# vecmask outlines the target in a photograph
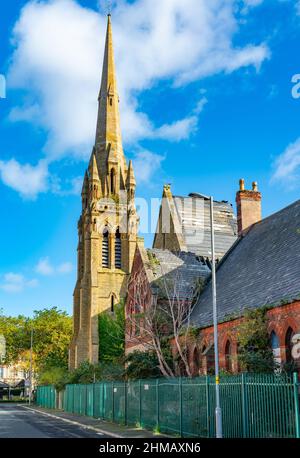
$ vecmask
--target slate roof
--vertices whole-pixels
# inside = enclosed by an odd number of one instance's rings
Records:
[[[224,321],[234,315],[241,315],[245,308],[255,308],[266,305],[280,305],[281,301],[292,301],[300,297],[300,200],[252,226],[244,236],[240,238],[218,265],[217,272],[217,293],[218,315],[219,321]],[[212,307],[211,282],[209,281],[193,310],[191,318],[192,323],[198,327],[206,327],[212,325]]]
[[[174,289],[180,294],[181,297],[189,297],[197,279],[202,278],[204,281],[210,274],[210,270],[206,263],[193,253],[185,252],[181,252],[175,253],[168,250],[154,249],[147,249],[148,258],[155,259],[146,266],[152,270],[151,287],[154,291],[158,287],[165,289],[160,280],[163,276],[172,289],[174,286],[174,282],[176,282],[178,288]]]
[[[182,226],[183,236],[188,251],[204,257],[211,258],[210,211],[210,201],[204,196],[200,194],[192,193],[187,197],[175,196],[173,197],[180,222]],[[226,201],[214,201],[215,246],[216,252],[216,258],[221,259],[223,256],[237,239],[237,221],[231,204]],[[197,207],[197,202],[202,204],[205,211],[196,211]]]

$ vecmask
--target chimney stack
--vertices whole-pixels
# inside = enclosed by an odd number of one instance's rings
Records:
[[[245,190],[245,184],[244,179],[240,179],[239,184],[240,188],[236,195],[237,212],[238,234],[239,237],[243,232],[246,229],[255,223],[261,220],[261,194],[258,190],[257,182],[252,182],[252,190]]]

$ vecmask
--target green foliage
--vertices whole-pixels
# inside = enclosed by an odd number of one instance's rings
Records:
[[[123,366],[119,364],[108,363],[101,363],[94,365],[85,360],[78,368],[73,371],[69,373],[69,376],[67,382],[72,384],[77,383],[91,383],[103,380],[122,380],[124,375],[124,370]]]
[[[147,250],[147,255],[150,266],[150,267],[155,268],[159,266],[160,264],[160,262],[150,250]]]
[[[252,310],[247,310],[244,315],[244,319],[237,329],[237,335],[239,348],[238,355],[238,359],[242,370],[250,372],[272,372],[275,370],[276,366],[272,350],[270,346],[270,341],[267,328],[266,309],[263,308]]]
[[[159,364],[156,353],[154,351],[144,352],[138,351],[134,351],[128,355],[125,359],[126,366],[125,371],[125,375],[126,379],[133,379],[154,378],[161,377],[161,373],[159,368]]]
[[[100,368],[97,366],[92,364],[87,361],[82,362],[80,366],[71,372],[69,373],[68,382],[69,383],[73,384],[80,383],[92,383],[100,378]]]
[[[64,387],[69,381],[69,374],[67,370],[65,368],[61,367],[51,367],[46,369],[39,374],[38,381],[39,385],[54,385],[57,390],[61,391]]]
[[[61,367],[51,367],[46,369],[40,373],[38,380],[39,385],[54,385],[59,390],[63,389],[66,384],[88,384],[101,381],[124,380],[124,368],[122,364],[105,363],[101,363],[94,365],[85,360],[80,366],[71,372]]]
[[[6,340],[6,355],[5,362],[9,364],[19,361],[30,349],[30,341],[31,331],[33,328],[33,347],[34,359],[37,371],[40,372],[50,367],[67,367],[68,357],[68,349],[72,333],[72,319],[64,312],[54,307],[52,308],[34,312],[33,318],[29,318],[22,315],[15,317],[0,315],[0,334],[3,334]]]
[[[21,352],[30,348],[30,340],[29,319],[24,316],[20,315],[17,317],[4,316],[1,312],[0,317],[0,335],[4,335],[6,342],[6,356],[4,362],[9,364],[15,362],[18,358]]]
[[[161,430],[159,425],[156,425],[153,429],[154,436],[155,435],[159,435],[161,434]]]
[[[124,304],[123,302],[115,306],[114,313],[105,311],[99,315],[99,361],[103,363],[111,363],[116,364],[123,358],[125,346],[125,317]]]
[[[34,312],[34,317],[32,321],[32,326],[34,330],[34,342],[33,349],[37,356],[37,365],[40,367],[49,367],[53,366],[66,368],[68,364],[68,350],[72,334],[73,324],[72,319],[66,312],[60,311],[55,307],[50,309],[46,309]]]

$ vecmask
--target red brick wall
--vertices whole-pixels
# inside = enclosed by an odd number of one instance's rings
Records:
[[[290,326],[295,334],[300,332],[300,301],[296,301],[290,304],[277,307],[267,311],[268,325],[269,335],[274,330],[279,340],[281,362],[286,362],[286,350],[285,337]],[[194,374],[200,373],[205,375],[209,370],[209,366],[213,366],[214,362],[213,355],[213,351],[209,352],[203,359],[202,355],[204,347],[208,348],[213,345],[213,327],[208,327],[200,331],[198,343],[191,343],[189,347],[189,362]],[[229,322],[218,324],[218,330],[219,354],[220,368],[226,371],[226,353],[225,351],[228,340],[231,346],[232,364],[232,372],[238,372],[237,353],[237,347],[236,328],[242,322],[242,318],[233,320]],[[200,361],[194,358],[199,355]]]

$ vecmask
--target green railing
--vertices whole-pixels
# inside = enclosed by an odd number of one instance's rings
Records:
[[[215,437],[215,384],[214,377],[195,377],[197,378],[152,379],[127,382],[104,382],[85,385],[81,384],[65,386],[63,407],[66,412],[89,416],[126,425],[139,425],[147,429],[157,429],[162,432],[176,434],[185,437]],[[224,438],[262,438],[266,437],[287,438],[300,437],[299,400],[299,386],[296,373],[293,379],[287,376],[271,374],[243,374],[221,377],[220,390]],[[38,387],[37,404],[49,408],[55,408],[55,389],[50,386]]]

